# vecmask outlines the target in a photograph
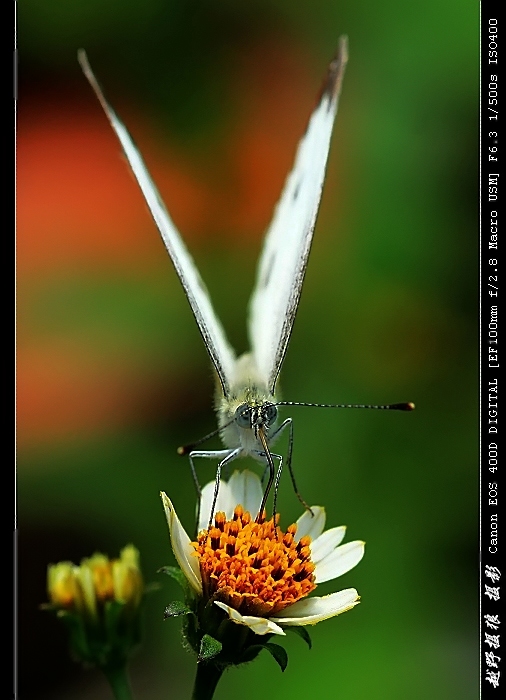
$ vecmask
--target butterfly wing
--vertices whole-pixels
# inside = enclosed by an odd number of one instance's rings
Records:
[[[235,362],[235,355],[228,342],[220,322],[213,309],[208,293],[197,269],[180,235],[172,221],[166,209],[141,156],[126,128],[106,100],[90,68],[85,52],[81,50],[78,54],[78,59],[85,74],[96,94],[117,136],[136,179],[140,187],[182,284],[204,341],[221,383],[224,394],[228,395]]]
[[[305,134],[299,144],[293,168],[288,177],[265,238],[263,250],[259,261],[256,284],[250,303],[249,335],[253,353],[259,373],[265,380],[270,391],[274,393],[275,385],[288,344],[299,300],[323,186],[333,124],[337,112],[338,100],[347,59],[347,37],[341,37],[337,54],[330,65],[318,104],[311,117]]]

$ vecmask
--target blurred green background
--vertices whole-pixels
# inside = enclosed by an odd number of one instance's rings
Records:
[[[221,681],[217,698],[257,698],[259,691],[281,698],[332,697],[354,700],[462,700],[478,697],[477,534],[478,530],[477,305],[478,3],[469,0],[416,3],[317,0],[313,2],[202,0],[82,0],[71,2],[25,0],[19,4],[18,209],[18,496],[19,694],[24,699],[109,699],[109,689],[97,670],[85,671],[67,658],[64,630],[37,606],[45,600],[46,563],[89,556],[97,549],[114,557],[128,541],[140,548],[145,579],[162,584],[146,601],[146,643],[132,664],[132,683],[137,699],[189,698],[195,662],[180,646],[180,621],[162,621],[163,606],[181,595],[175,584],[155,573],[160,566],[174,563],[159,495],[161,488],[171,496],[185,525],[192,526],[195,503],[189,467],[175,449],[214,429],[210,363],[175,273],[112,132],[76,61],[77,48],[83,47],[108,96],[138,143],[175,221],[194,256],[236,350],[246,350],[245,312],[262,238],[340,33],[349,34],[350,53],[321,207],[299,312],[282,374],[283,398],[297,401],[379,403],[414,400],[418,408],[411,414],[293,408],[295,435],[294,469],[305,500],[326,506],[329,526],[348,525],[347,540],[366,539],[366,556],[357,568],[318,592],[356,586],[363,600],[355,610],[312,628],[313,650],[293,636],[286,639],[290,665],[284,675],[267,654],[243,669],[230,671]],[[299,504],[285,476],[278,503],[285,526],[299,516]],[[203,483],[214,476],[214,464],[202,463],[198,470]]]

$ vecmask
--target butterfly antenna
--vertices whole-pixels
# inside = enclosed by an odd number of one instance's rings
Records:
[[[185,455],[192,451],[195,447],[203,443],[209,439],[215,436],[220,434],[223,429],[227,427],[234,422],[235,418],[232,418],[231,420],[222,426],[216,429],[210,433],[195,441],[191,443],[177,448],[177,454],[181,456]]]
[[[302,406],[328,408],[354,408],[371,409],[386,410],[409,411],[413,411],[416,405],[412,402],[390,404],[388,405],[375,405],[353,404],[325,404],[315,403],[299,402],[283,401],[274,403],[273,405],[280,406]]]

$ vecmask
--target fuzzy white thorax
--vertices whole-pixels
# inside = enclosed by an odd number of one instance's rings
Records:
[[[219,426],[224,428],[221,433],[222,440],[226,447],[231,448],[242,447],[244,455],[256,456],[254,453],[263,449],[252,428],[244,428],[238,425],[234,419],[237,408],[245,403],[251,407],[257,407],[275,401],[275,396],[268,390],[266,382],[260,375],[252,353],[245,353],[236,360],[229,396],[225,396],[219,383],[216,388],[215,405]]]

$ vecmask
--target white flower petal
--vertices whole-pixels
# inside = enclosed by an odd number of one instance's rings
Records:
[[[326,517],[325,509],[320,506],[312,506],[311,509],[312,513],[306,510],[301,517],[296,522],[297,526],[296,539],[299,540],[306,535],[310,536],[312,541],[320,536],[324,528]]]
[[[199,519],[198,528],[198,532],[207,529],[211,515],[211,510],[214,497],[215,481],[210,481],[202,489],[201,494]],[[233,500],[229,486],[227,482],[221,480],[220,483],[216,505],[213,516],[220,511],[224,511],[228,519],[232,517],[234,507]]]
[[[338,546],[345,536],[346,528],[345,526],[340,526],[325,531],[310,544],[311,556],[311,560],[315,563],[319,562],[334,550]]]
[[[365,543],[362,541],[354,541],[340,546],[335,549],[322,560],[317,563],[314,573],[316,583],[321,583],[338,577],[356,566],[363,556]]]
[[[195,550],[191,545],[191,541],[180,522],[173,506],[170,500],[164,492],[160,492],[169,528],[172,548],[179,567],[194,590],[201,595],[202,591],[202,585],[198,559],[197,557],[191,555]]]
[[[359,598],[357,591],[353,588],[343,590],[326,596],[307,598],[299,601],[289,606],[275,617],[271,618],[271,622],[276,622],[283,626],[312,625],[346,611],[358,604]]]
[[[254,473],[248,470],[240,472],[236,470],[229,480],[228,484],[234,504],[234,507],[239,504],[243,505],[244,510],[249,512],[253,519],[257,516],[263,496],[263,492],[260,478]]]
[[[267,618],[252,616],[243,616],[233,608],[220,601],[214,601],[216,605],[226,611],[231,621],[237,624],[245,625],[251,629],[254,633],[259,635],[272,634],[286,635],[286,633],[273,621]]]

